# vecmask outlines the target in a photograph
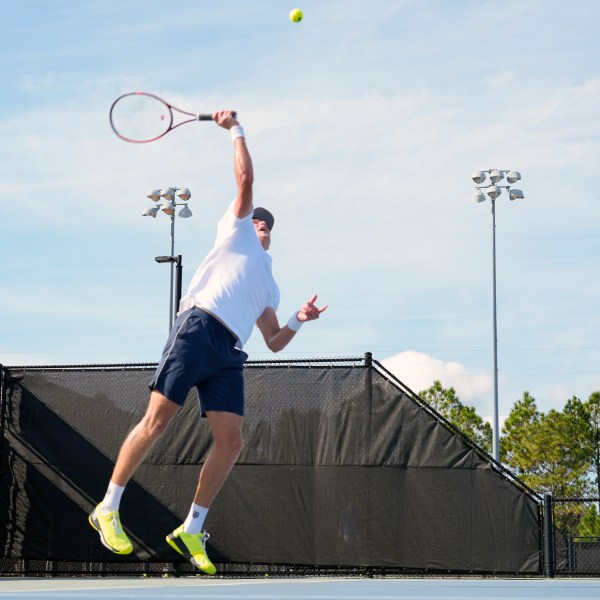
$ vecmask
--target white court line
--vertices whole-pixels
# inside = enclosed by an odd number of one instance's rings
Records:
[[[206,600],[264,600],[283,597],[287,600],[427,600],[434,598],[441,600],[530,600],[541,599],[579,600],[600,598],[600,579],[501,579],[467,578],[423,579],[387,578],[375,579],[341,578],[268,578],[240,580],[206,578],[202,577],[113,579],[90,578],[56,579],[0,579],[0,597],[25,598],[42,594],[52,598],[60,594],[68,594],[62,597],[76,599],[104,597],[104,592],[109,592],[112,599],[140,598],[147,591],[146,597],[175,598],[190,598]],[[308,585],[313,587],[318,584],[325,588],[302,593],[298,589]],[[252,590],[242,591],[241,586],[265,586],[262,592]],[[297,590],[287,589],[283,593],[280,588],[293,586]],[[230,588],[237,588],[236,593]]]

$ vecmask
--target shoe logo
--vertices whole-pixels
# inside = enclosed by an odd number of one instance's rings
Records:
[[[194,511],[193,514],[193,518],[197,518],[199,517],[199,513],[198,511]]]

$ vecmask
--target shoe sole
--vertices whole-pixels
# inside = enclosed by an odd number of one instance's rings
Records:
[[[104,537],[99,523],[96,516],[96,512],[95,510],[88,516],[88,520],[93,529],[97,531],[99,535],[101,543],[108,549],[112,552],[116,554],[123,555],[129,554],[133,551],[131,549],[124,551],[119,551],[110,546],[107,542]]]
[[[207,574],[212,575],[216,573],[216,569],[213,564],[212,569],[208,567],[209,571],[199,565],[192,555],[190,553],[184,543],[180,541],[178,537],[173,536],[173,533],[171,533],[166,536],[166,540],[169,545],[176,551],[190,561],[193,566]]]

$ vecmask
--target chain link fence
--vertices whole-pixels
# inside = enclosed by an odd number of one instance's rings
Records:
[[[561,576],[600,576],[600,498],[578,498],[574,499],[556,498],[553,501],[554,545],[555,574]]]

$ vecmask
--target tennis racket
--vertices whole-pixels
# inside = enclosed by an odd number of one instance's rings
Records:
[[[212,114],[196,114],[182,110],[171,105],[156,95],[144,92],[133,92],[122,95],[113,102],[109,115],[111,127],[117,136],[126,141],[134,143],[145,143],[155,141],[174,129],[186,123],[197,121],[212,121]],[[176,118],[180,119],[176,123]]]

